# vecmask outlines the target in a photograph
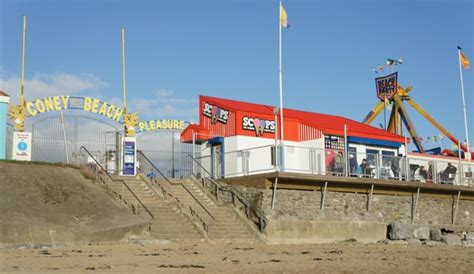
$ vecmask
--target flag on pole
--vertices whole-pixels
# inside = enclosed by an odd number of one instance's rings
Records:
[[[280,1],[280,20],[281,26],[285,28],[289,28],[290,25],[289,24],[287,18],[287,14],[283,6]]]
[[[470,62],[469,60],[464,54],[461,47],[458,46],[457,48],[460,50],[460,61],[463,67],[466,69],[470,68]]]

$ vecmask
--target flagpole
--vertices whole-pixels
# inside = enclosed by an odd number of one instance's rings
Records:
[[[462,98],[462,102],[464,118],[464,125],[466,141],[467,153],[469,157],[468,159],[471,160],[470,146],[469,139],[468,128],[467,124],[467,120],[466,109],[464,92],[463,77],[462,67],[461,60],[461,49],[458,45],[458,58],[460,75],[461,87]]]
[[[127,115],[126,96],[126,73],[125,54],[125,30],[126,29],[122,28],[122,83],[123,95],[124,115]]]
[[[284,132],[283,111],[283,91],[282,70],[282,33],[281,14],[282,4],[281,0],[279,2],[279,19],[280,19],[278,23],[279,25],[279,87],[280,119],[280,142],[284,142]]]
[[[20,90],[21,88],[20,105],[23,107],[25,105],[24,94],[24,77],[25,57],[25,51],[26,31],[26,16],[23,16],[23,26],[22,53],[22,57],[21,76],[21,83]]]

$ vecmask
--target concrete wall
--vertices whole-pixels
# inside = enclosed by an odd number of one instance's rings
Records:
[[[386,238],[386,228],[389,223],[396,221],[411,224],[414,196],[399,196],[374,194],[370,211],[367,210],[368,200],[368,194],[350,193],[328,191],[325,200],[324,209],[321,209],[322,191],[277,190],[274,210],[271,209],[272,197],[272,191],[259,189],[239,187],[247,193],[253,204],[263,210],[268,220],[268,224],[265,232],[270,242],[275,243],[304,243],[341,241],[349,239],[366,242],[375,242]],[[438,198],[420,194],[415,217],[415,224],[431,227],[451,226],[454,212],[455,197],[445,198]],[[470,228],[474,232],[474,200],[460,200],[458,213],[456,219],[456,225]]]

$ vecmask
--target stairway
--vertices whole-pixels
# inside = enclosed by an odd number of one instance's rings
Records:
[[[142,180],[138,177],[118,177],[125,181],[136,195],[149,210],[154,215],[154,219],[151,220],[149,235],[156,239],[176,240],[199,239],[205,238],[197,229],[193,223],[183,214],[175,203],[163,199],[160,192],[155,192]]]
[[[209,232],[208,237],[213,240],[231,240],[250,241],[258,239],[258,233],[253,230],[238,214],[232,207],[233,206],[217,202],[209,197],[190,177],[185,179],[171,179],[172,184],[170,184],[164,180],[158,180],[158,182],[175,196],[179,198],[185,206],[190,206],[198,213],[201,218],[205,219],[209,226]]]

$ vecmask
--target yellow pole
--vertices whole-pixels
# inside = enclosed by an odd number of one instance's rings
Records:
[[[23,108],[25,102],[24,99],[24,75],[25,57],[25,52],[26,28],[26,16],[23,16],[23,34],[22,53],[22,59],[21,78],[21,89],[20,104]]]
[[[126,29],[122,28],[122,64],[123,90],[123,96],[124,112],[125,116],[127,114],[126,105],[126,72],[125,53],[125,30]]]

